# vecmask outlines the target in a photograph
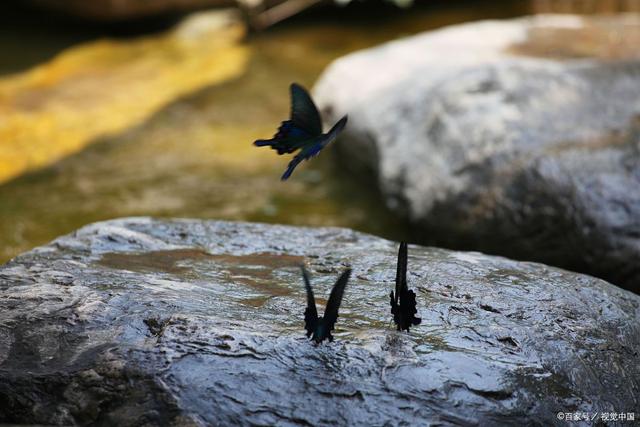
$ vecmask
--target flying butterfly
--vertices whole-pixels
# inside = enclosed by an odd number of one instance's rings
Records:
[[[351,273],[351,269],[345,270],[340,276],[336,282],[330,294],[323,317],[318,317],[314,296],[307,271],[303,265],[302,272],[305,285],[307,297],[307,306],[304,313],[305,317],[305,326],[307,338],[310,338],[318,344],[327,339],[331,342],[333,339],[332,332],[338,317],[338,311],[343,297],[344,291],[349,279]]]
[[[407,271],[408,247],[406,242],[402,242],[399,249],[398,256],[396,277],[395,286],[395,293],[391,290],[390,297],[391,312],[393,315],[393,319],[398,331],[405,330],[408,332],[411,326],[416,326],[421,323],[421,319],[414,316],[417,312],[416,305],[417,305],[415,292],[408,289],[407,281],[406,277]]]
[[[320,115],[309,93],[299,84],[292,83],[290,87],[291,97],[291,108],[290,119],[282,122],[273,138],[265,140],[256,140],[253,144],[259,147],[268,146],[277,151],[278,155],[294,152],[300,150],[293,158],[281,178],[284,182],[289,178],[298,164],[304,160],[317,156],[322,149],[334,140],[344,128],[347,122],[347,116],[342,117],[327,133],[322,134],[322,123]]]

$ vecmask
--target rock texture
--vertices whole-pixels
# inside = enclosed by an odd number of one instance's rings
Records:
[[[598,279],[540,265],[484,255],[410,246],[408,283],[417,291],[422,324],[408,334],[392,331],[388,299],[395,275],[396,243],[340,228],[299,228],[245,223],[131,218],[94,224],[14,259],[0,269],[0,423],[124,425],[498,425],[548,425],[556,423],[556,412],[633,412],[640,398],[640,297]],[[333,342],[316,346],[304,339],[302,322],[305,298],[298,265],[305,262],[309,269],[320,305],[346,264],[354,268]]]
[[[316,99],[330,122],[348,112],[350,120],[342,143],[335,146],[348,169],[362,175],[374,174],[388,206],[416,226],[422,242],[460,249],[472,249],[556,265],[601,277],[639,293],[640,289],[640,83],[640,63],[636,46],[640,41],[640,17],[634,14],[607,18],[581,18],[573,16],[541,16],[510,21],[491,21],[457,26],[397,41],[341,58],[327,69],[315,87]]]

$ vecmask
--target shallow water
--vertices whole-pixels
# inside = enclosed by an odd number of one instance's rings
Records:
[[[403,225],[389,215],[364,188],[353,183],[333,167],[331,151],[301,166],[287,183],[278,180],[289,159],[276,156],[271,150],[254,148],[251,143],[254,139],[269,137],[288,112],[288,86],[293,80],[310,87],[325,67],[339,56],[389,40],[454,23],[487,18],[504,18],[526,13],[525,2],[497,2],[490,7],[480,2],[462,2],[454,6],[424,7],[391,14],[385,9],[365,14],[348,9],[341,20],[322,13],[302,16],[244,40],[250,52],[249,65],[240,77],[206,88],[174,101],[143,123],[122,133],[101,138],[82,151],[40,171],[26,175],[0,186],[0,263],[19,253],[90,222],[121,216],[142,215],[228,219],[292,224],[345,226],[397,239],[408,233]],[[95,35],[87,29],[87,33],[60,34],[49,31],[31,32],[25,46],[38,46],[37,40],[43,40],[41,58],[32,52],[22,59],[15,48],[16,61],[0,63],[0,72],[16,72],[51,56],[56,50]],[[0,45],[6,45],[30,31],[28,26],[6,26],[0,35]]]

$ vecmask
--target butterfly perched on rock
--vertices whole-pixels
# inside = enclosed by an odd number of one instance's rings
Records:
[[[314,295],[306,269],[302,266],[302,272],[306,290],[307,298],[307,306],[305,310],[305,328],[307,332],[307,337],[320,344],[325,339],[333,342],[333,337],[331,333],[338,318],[338,311],[343,297],[344,291],[349,279],[351,273],[351,269],[345,270],[337,280],[332,290],[328,299],[323,317],[318,317]]]
[[[417,305],[415,292],[408,289],[406,276],[407,272],[407,267],[408,251],[406,242],[402,242],[399,247],[396,276],[395,291],[391,291],[390,296],[391,313],[393,314],[393,319],[398,331],[405,330],[408,332],[411,326],[416,326],[421,323],[421,319],[414,316],[417,312],[416,305]]]
[[[319,154],[322,149],[335,139],[345,126],[347,122],[347,116],[342,117],[327,133],[322,134],[322,123],[320,115],[309,93],[300,85],[292,83],[290,87],[291,97],[291,108],[290,119],[282,122],[277,132],[272,139],[264,140],[256,140],[253,144],[259,147],[268,146],[276,150],[279,155],[290,153],[300,150],[298,154],[294,156],[281,178],[283,181],[289,178],[298,164],[303,160],[307,160]]]

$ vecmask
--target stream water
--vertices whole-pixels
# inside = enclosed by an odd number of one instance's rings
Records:
[[[407,232],[363,186],[354,183],[333,166],[331,151],[300,166],[291,180],[282,184],[278,179],[290,159],[276,156],[271,150],[254,148],[251,143],[254,139],[269,137],[289,112],[288,85],[294,81],[310,87],[325,67],[337,57],[390,40],[443,26],[472,20],[511,17],[527,13],[526,2],[460,2],[399,11],[383,8],[363,13],[363,7],[345,9],[343,14],[319,12],[302,15],[261,33],[250,35],[243,41],[250,52],[247,67],[240,76],[205,88],[173,101],[139,125],[116,134],[102,137],[83,150],[49,167],[18,177],[0,186],[0,262],[90,222],[116,217],[142,215],[228,219],[292,224],[345,226],[391,238],[400,238]],[[80,41],[92,40],[100,35],[99,29],[56,31],[35,20],[1,27],[0,45],[10,53],[0,64],[0,73],[20,73]]]

